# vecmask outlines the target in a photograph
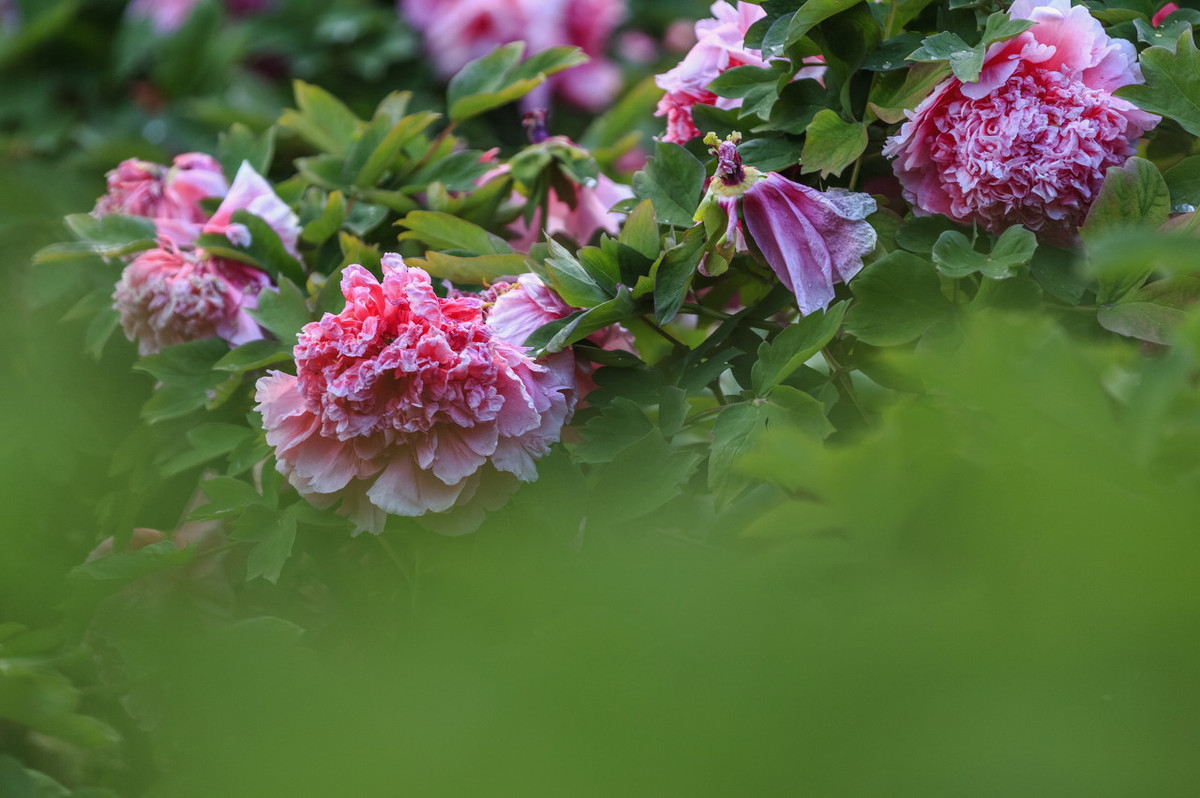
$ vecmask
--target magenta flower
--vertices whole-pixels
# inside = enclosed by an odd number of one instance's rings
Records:
[[[125,269],[113,295],[115,308],[120,314],[122,325],[128,340],[137,340],[140,355],[153,354],[168,346],[217,336],[235,345],[262,338],[264,334],[247,311],[256,307],[259,292],[271,285],[267,275],[249,266],[167,246],[140,253]]]
[[[988,49],[978,82],[965,84],[953,77],[941,83],[913,112],[885,148],[907,199],[919,214],[943,214],[961,223],[977,222],[994,233],[1019,223],[1053,241],[1069,241],[1091,204],[1109,167],[1122,164],[1135,150],[1136,140],[1160,119],[1111,94],[1119,87],[1143,81],[1132,43],[1110,38],[1084,6],[1070,6],[1069,0],[1051,0],[1047,5],[1035,6],[1031,0],[1016,0],[1009,13],[1012,19],[1031,19],[1036,25],[1011,40],[995,43]]]
[[[599,110],[612,100],[621,86],[621,73],[605,56],[613,32],[626,14],[625,0],[397,0],[400,14],[423,35],[425,48],[439,74],[445,79],[455,74],[469,61],[487,54],[500,45],[518,41],[527,42],[526,56],[560,45],[580,46],[591,60],[588,64],[568,70],[551,79],[551,85],[567,100],[588,110]]]
[[[822,192],[789,180],[776,173],[763,174],[753,167],[743,166],[736,148],[737,135],[719,144],[711,134],[708,143],[717,144],[718,166],[697,216],[698,221],[713,201],[727,213],[727,229],[722,246],[730,251],[746,251],[738,205],[750,239],[779,278],[795,295],[803,316],[827,307],[834,297],[834,284],[848,282],[863,266],[862,258],[874,249],[877,235],[866,219],[877,207],[870,195],[838,189]]]
[[[145,217],[154,220],[159,237],[180,246],[187,246],[194,240],[207,216],[200,203],[204,199],[224,197],[229,188],[221,167],[213,157],[202,153],[187,153],[176,157],[170,168],[155,163],[134,159],[125,160],[107,174],[107,192],[97,202],[92,215],[121,214]]]
[[[573,412],[576,393],[569,361],[535,362],[518,346],[501,339],[484,321],[481,299],[469,296],[437,297],[424,270],[406,267],[398,255],[384,255],[382,284],[360,265],[347,266],[341,279],[346,309],[304,326],[294,350],[298,377],[275,371],[258,381],[257,396],[268,443],[275,448],[278,468],[306,499],[322,507],[341,499],[340,512],[350,517],[358,531],[382,532],[387,512],[411,517],[444,511],[496,491],[498,484],[536,480],[535,459],[547,453]]]
[[[203,227],[203,233],[224,234],[234,245],[247,246],[250,242],[250,234],[247,228],[231,221],[235,210],[245,210],[266,222],[279,237],[285,249],[295,258],[300,258],[297,246],[301,230],[297,216],[288,205],[279,198],[272,187],[249,163],[244,161],[241,166],[228,193],[211,218],[206,221]]]

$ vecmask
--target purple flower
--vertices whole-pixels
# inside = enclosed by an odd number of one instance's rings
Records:
[[[863,266],[862,258],[874,249],[877,235],[866,219],[877,207],[870,195],[834,189],[824,192],[793,182],[776,173],[764,173],[742,163],[736,147],[738,135],[720,143],[711,133],[706,142],[717,145],[718,167],[710,183],[708,193],[696,215],[699,220],[714,201],[728,215],[724,246],[733,252],[746,250],[742,219],[752,241],[779,279],[795,294],[800,312],[805,315],[827,307],[834,297],[834,284],[848,282]]]

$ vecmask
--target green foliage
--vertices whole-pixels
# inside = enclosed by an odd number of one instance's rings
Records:
[[[678,227],[690,227],[693,222],[692,217],[700,201],[703,188],[704,168],[688,151],[676,144],[665,142],[657,142],[644,170],[635,173],[632,184],[635,195],[640,199],[651,200],[659,221]]]
[[[1145,110],[1172,118],[1191,134],[1200,136],[1200,53],[1194,44],[1192,29],[1189,25],[1179,37],[1174,47],[1156,46],[1147,49],[1139,59],[1146,82],[1123,87],[1117,90],[1116,95],[1129,100]]]

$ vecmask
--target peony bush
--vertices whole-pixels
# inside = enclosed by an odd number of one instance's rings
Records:
[[[13,533],[0,551],[0,796],[544,795],[759,795],[1190,794],[1197,779],[1192,725],[1177,708],[1194,703],[1196,497],[1200,495],[1200,306],[1197,10],[1132,1],[641,3],[589,0],[106,3],[0,4],[0,212],[0,241],[24,264],[4,315],[13,374],[3,389],[4,481],[14,487]],[[35,75],[54,91],[20,94]]]

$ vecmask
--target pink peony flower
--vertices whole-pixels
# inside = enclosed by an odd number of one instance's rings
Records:
[[[399,255],[384,255],[382,284],[360,265],[347,266],[341,279],[346,309],[304,326],[294,350],[298,377],[275,371],[258,381],[257,396],[268,443],[275,448],[278,468],[309,501],[324,507],[341,498],[340,512],[350,517],[358,531],[382,532],[387,512],[411,517],[440,512],[468,502],[498,482],[536,479],[535,459],[547,453],[573,412],[576,394],[569,361],[534,362],[517,346],[502,339],[485,323],[479,297],[437,297],[425,272],[405,266]]]
[[[250,242],[250,234],[247,228],[231,221],[235,211],[244,210],[262,219],[278,234],[285,249],[295,258],[300,258],[297,246],[301,230],[297,216],[287,204],[280,199],[271,186],[249,163],[244,160],[227,195],[213,215],[203,226],[203,232],[225,234],[234,245],[247,246]]]
[[[399,0],[398,7],[405,19],[425,37],[425,47],[442,79],[451,77],[470,61],[487,54],[500,45],[516,41],[526,41],[526,56],[560,45],[580,46],[591,59],[588,64],[569,70],[551,79],[555,89],[571,102],[589,110],[597,110],[613,99],[621,84],[620,71],[604,57],[609,39],[626,12],[624,0]]]
[[[725,70],[742,65],[765,66],[760,51],[746,48],[744,42],[746,33],[753,23],[767,15],[759,5],[739,2],[736,9],[724,0],[719,0],[710,7],[715,18],[701,20],[695,23],[696,43],[680,63],[667,72],[656,77],[656,84],[667,92],[658,104],[656,116],[667,116],[667,128],[662,140],[682,144],[701,134],[692,121],[691,108],[697,104],[708,104],[724,109],[740,107],[742,99],[721,98],[709,90],[708,85]]]
[[[218,336],[235,345],[262,338],[262,331],[246,311],[256,307],[259,291],[271,285],[267,275],[248,266],[170,247],[144,251],[125,268],[112,296],[127,338],[138,342],[139,354],[146,355],[156,353],[166,346]]]
[[[745,47],[745,34],[753,24],[768,14],[758,5],[739,1],[736,9],[724,0],[719,0],[710,7],[715,18],[695,22],[695,44],[680,63],[666,73],[656,76],[656,84],[667,92],[657,106],[656,116],[667,117],[667,129],[661,140],[682,144],[701,134],[693,122],[692,109],[696,104],[712,105],[722,109],[740,108],[743,98],[722,98],[709,90],[709,84],[722,73],[737,66],[766,67],[760,50]],[[811,78],[821,81],[825,68],[820,56],[804,59],[810,65],[799,70],[795,79]]]
[[[777,276],[795,295],[803,316],[827,307],[834,297],[834,284],[848,282],[863,266],[862,258],[874,249],[877,235],[866,219],[877,207],[870,195],[838,189],[823,192],[791,181],[776,173],[761,174],[756,168],[742,165],[735,139],[717,144],[718,166],[697,216],[701,218],[710,202],[718,204],[727,214],[725,245],[732,251],[746,250],[738,207],[739,203],[749,236]]]
[[[1031,0],[1016,0],[1009,13],[1012,19],[1031,19],[1036,25],[1015,38],[991,45],[978,82],[965,84],[953,77],[941,83],[913,112],[885,148],[907,199],[921,215],[940,213],[962,223],[977,222],[994,232],[1019,223],[1053,241],[1068,242],[1094,199],[1108,167],[1121,164],[1134,152],[1137,139],[1160,119],[1111,94],[1116,88],[1143,81],[1132,43],[1109,37],[1084,6],[1070,6],[1069,0],[1051,0],[1047,5],[1035,6]]]
[[[213,157],[201,153],[186,153],[175,158],[170,168],[150,162],[134,159],[125,160],[107,174],[107,193],[97,201],[92,215],[122,214],[146,217],[155,221],[159,237],[178,246],[187,246],[194,240],[207,216],[200,203],[204,199],[224,197],[229,187],[222,169]]]
[[[486,322],[498,336],[512,343],[520,345],[536,330],[545,324],[565,317],[579,309],[568,304],[535,274],[529,273],[519,276],[516,283],[496,283],[482,294],[486,304]],[[603,349],[620,349],[637,354],[632,334],[618,323],[591,334],[588,339]]]

